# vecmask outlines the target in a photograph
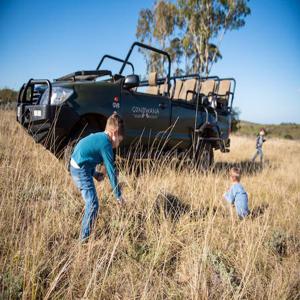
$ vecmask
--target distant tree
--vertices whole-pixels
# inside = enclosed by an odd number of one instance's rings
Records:
[[[215,62],[222,57],[218,46],[212,43],[212,40],[223,36],[227,30],[235,30],[245,25],[245,17],[250,14],[250,9],[247,5],[248,0],[178,0],[178,4],[179,10],[184,20],[184,24],[183,28],[184,32],[184,37],[183,37],[185,53],[192,61],[192,71],[204,73],[208,75],[210,71],[210,66]]]
[[[0,89],[0,103],[5,103],[12,102],[17,100],[18,92],[12,89],[6,88],[2,88],[4,89]]]
[[[245,25],[245,17],[250,14],[250,8],[247,6],[248,0],[178,0],[175,3],[163,0],[154,1],[154,8],[141,10],[138,21],[136,36],[142,42],[158,47],[171,53],[172,61],[177,63],[176,72],[182,73],[183,71],[180,66],[182,56],[184,56],[185,72],[195,72],[207,75],[209,74],[212,64],[218,61],[222,57],[219,47],[214,41],[219,37],[219,42],[227,31],[238,29]],[[148,70],[156,70],[160,74],[162,73],[164,60],[160,56],[146,52],[142,50],[146,60]]]
[[[181,42],[179,38],[174,36],[175,28],[182,26],[177,8],[175,4],[167,1],[156,1],[152,10],[144,9],[140,11],[136,33],[137,39],[142,42],[151,45],[159,47],[161,49],[169,52],[171,56],[172,62],[177,62],[178,64],[183,53],[181,46]],[[161,55],[141,49],[146,61],[147,67],[147,72],[156,70],[161,77],[164,72],[165,57]]]
[[[149,9],[142,9],[139,14],[138,25],[137,24],[136,35],[137,39],[143,43],[147,43],[150,45],[152,44],[153,34],[153,29],[152,31],[153,23],[153,14],[151,10]],[[143,54],[146,61],[147,67],[147,71],[149,72],[153,63],[149,55],[144,49],[140,49],[140,50]]]

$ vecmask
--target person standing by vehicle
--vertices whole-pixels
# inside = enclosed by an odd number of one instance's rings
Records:
[[[114,158],[113,149],[118,147],[123,140],[124,132],[124,126],[123,121],[117,113],[113,113],[107,120],[106,127],[104,132],[93,133],[82,139],[79,142],[75,147],[71,156],[70,167],[70,172],[73,180],[76,186],[80,191],[85,203],[85,208],[81,230],[81,240],[84,241],[90,236],[91,230],[97,215],[99,206],[98,199],[93,179],[93,177],[98,181],[104,180],[104,175],[95,170],[97,164],[103,163],[107,173],[115,196],[119,204],[123,205],[125,201],[121,194],[117,176]]]
[[[259,134],[257,135],[256,142],[256,152],[252,159],[252,163],[254,163],[255,160],[258,155],[260,158],[260,162],[262,165],[263,161],[263,149],[262,151],[263,143],[267,140],[264,138],[265,134],[265,129],[263,128],[261,128]]]

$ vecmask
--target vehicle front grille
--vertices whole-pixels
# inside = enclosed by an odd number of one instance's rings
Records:
[[[32,100],[33,104],[38,104],[42,95],[44,91],[42,90],[34,90],[32,97]]]

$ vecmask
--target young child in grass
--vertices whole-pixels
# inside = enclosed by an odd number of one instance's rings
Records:
[[[235,167],[234,167],[230,169],[230,176],[232,184],[229,190],[223,194],[226,201],[235,206],[237,213],[240,218],[244,218],[245,217],[249,214],[248,201],[248,196],[245,190],[241,184],[240,182],[241,176],[241,172],[239,168]]]
[[[82,222],[81,235],[81,240],[85,240],[89,237],[92,227],[98,212],[99,205],[93,177],[98,181],[102,181],[105,176],[95,170],[97,164],[103,163],[107,173],[116,198],[119,204],[124,204],[124,199],[121,195],[121,191],[118,182],[114,158],[113,149],[118,147],[123,140],[124,130],[123,121],[117,113],[115,113],[108,118],[105,130],[104,132],[93,133],[82,139],[79,142],[75,147],[71,156],[70,167],[70,173],[75,184],[80,191],[85,203],[85,210]]]

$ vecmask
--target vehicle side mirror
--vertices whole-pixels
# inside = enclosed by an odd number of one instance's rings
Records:
[[[124,88],[128,89],[136,87],[138,87],[140,82],[139,77],[138,75],[130,75],[126,76],[123,86]]]

